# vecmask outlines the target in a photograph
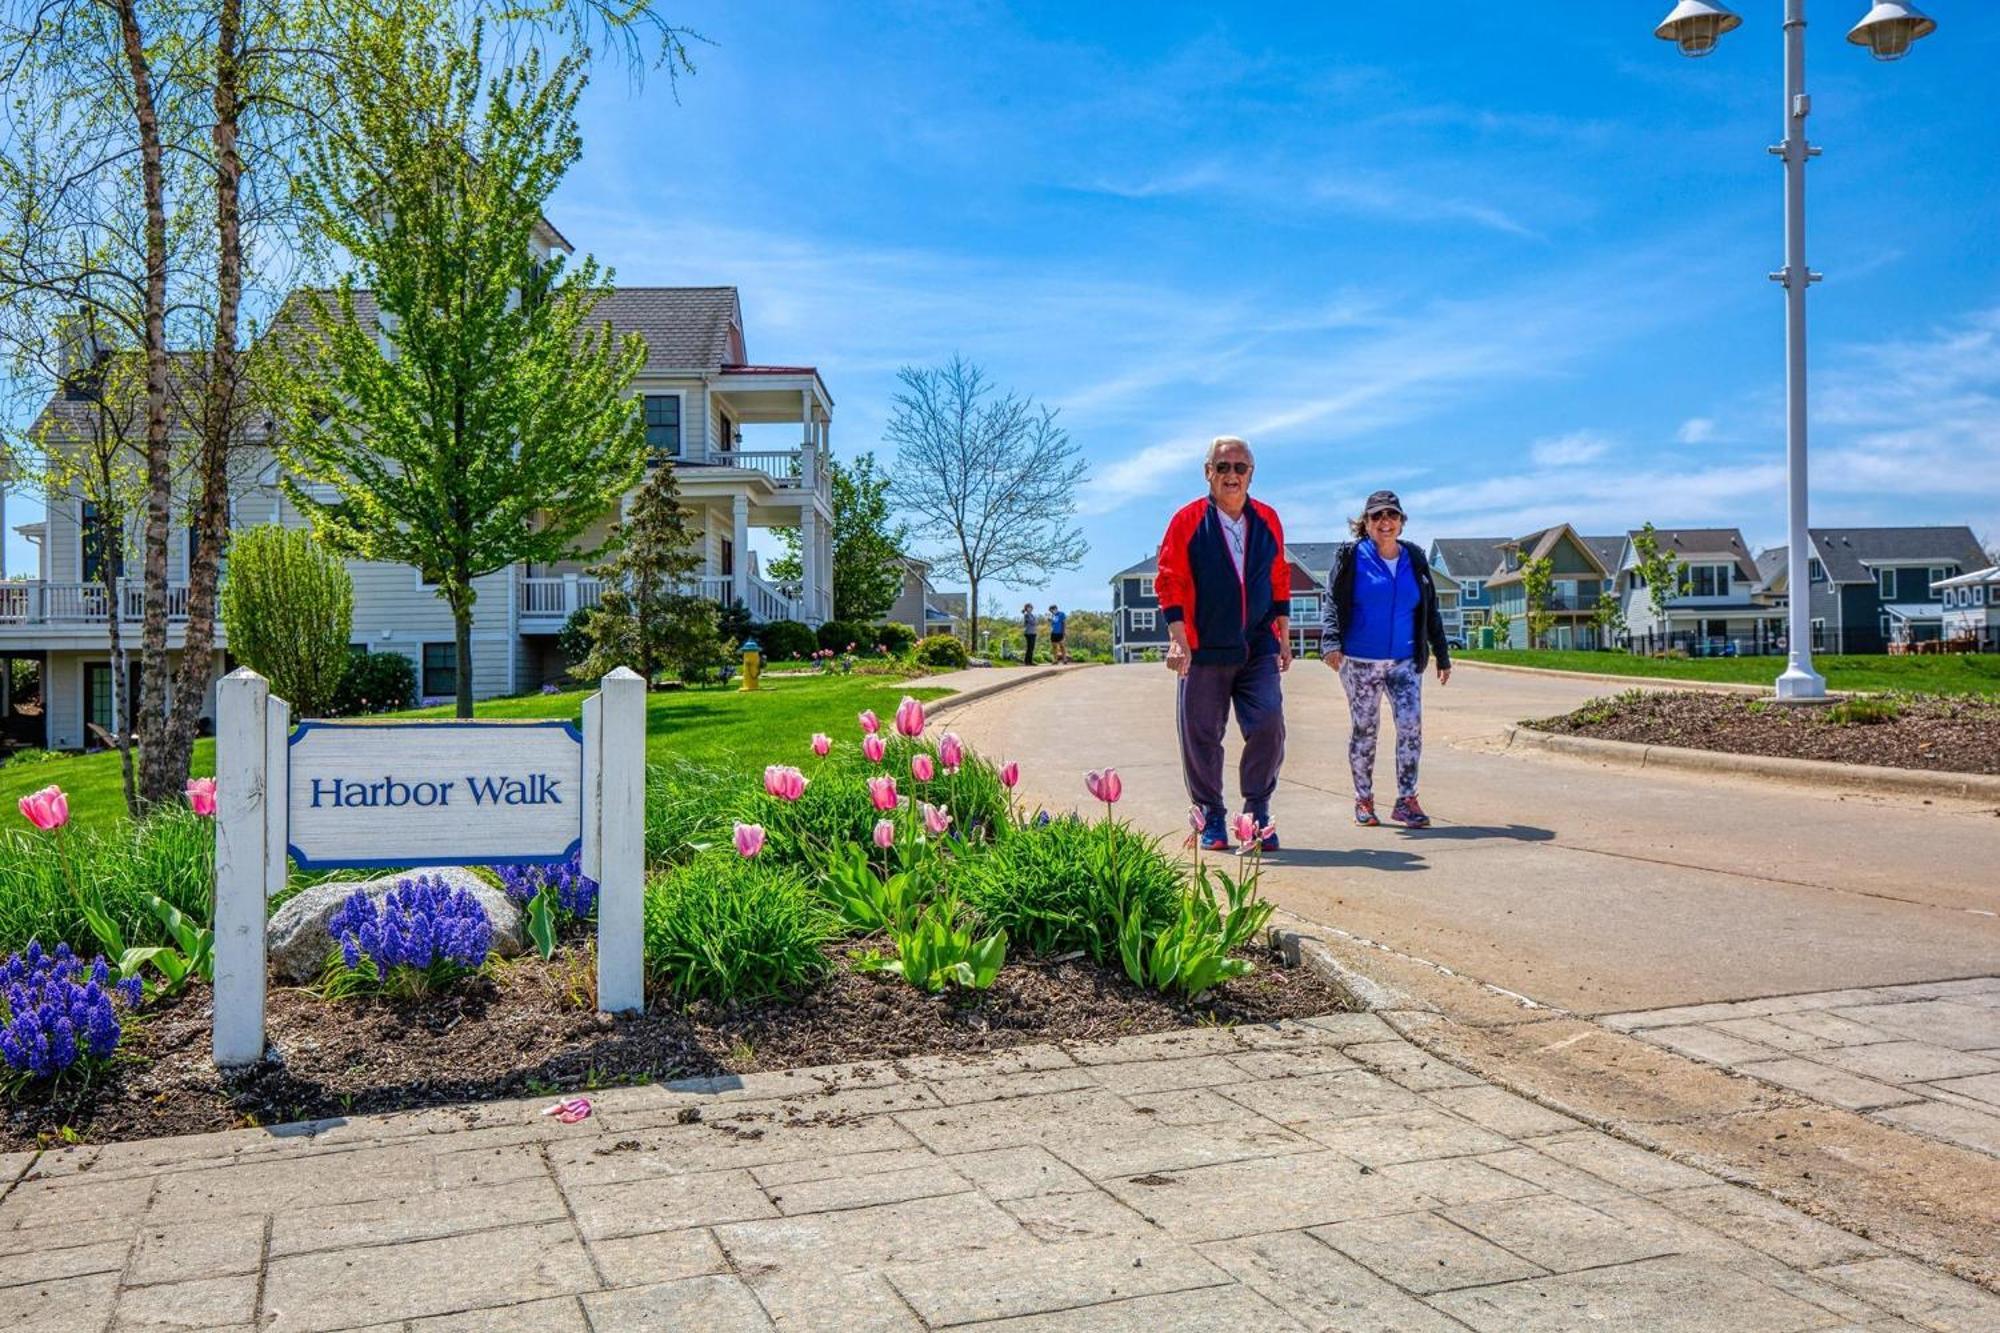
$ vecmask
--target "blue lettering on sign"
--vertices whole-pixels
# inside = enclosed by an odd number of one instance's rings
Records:
[[[312,778],[310,808],[448,808],[456,780],[407,782],[386,776],[376,782]],[[559,805],[565,803],[559,790],[563,782],[542,772],[519,777],[467,775],[464,780],[476,806],[514,806]]]

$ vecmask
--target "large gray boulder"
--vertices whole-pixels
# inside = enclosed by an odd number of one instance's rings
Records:
[[[378,900],[387,895],[398,882],[420,875],[441,877],[449,887],[468,889],[483,907],[493,930],[493,952],[510,958],[525,949],[524,914],[504,893],[473,872],[463,867],[430,867],[371,880],[327,882],[305,890],[287,901],[267,924],[267,954],[270,967],[282,978],[299,983],[317,980],[335,943],[326,925],[330,917],[357,889]]]

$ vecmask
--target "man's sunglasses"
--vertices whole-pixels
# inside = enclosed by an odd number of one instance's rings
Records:
[[[1230,474],[1246,476],[1252,471],[1253,466],[1250,462],[1236,461],[1217,461],[1209,465],[1214,472],[1226,475]]]

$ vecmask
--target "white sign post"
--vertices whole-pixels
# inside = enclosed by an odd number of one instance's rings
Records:
[[[643,939],[645,687],[637,674],[621,667],[603,679],[601,692],[584,701],[584,730],[563,722],[307,722],[291,729],[288,708],[253,671],[236,670],[218,684],[218,841],[215,898],[216,959],[214,1057],[219,1066],[250,1064],[264,1057],[267,899],[286,885],[289,861],[308,869],[566,861],[580,854],[584,873],[599,882],[598,1006],[612,1012],[644,1011]]]

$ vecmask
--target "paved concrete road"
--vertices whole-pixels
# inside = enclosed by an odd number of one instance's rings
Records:
[[[1275,811],[1286,845],[1264,884],[1286,909],[1563,1009],[1588,1014],[1993,974],[2000,952],[2000,811],[1969,804],[1822,792],[1750,780],[1604,766],[1537,753],[1503,752],[1502,728],[1516,720],[1559,713],[1616,686],[1462,668],[1445,689],[1428,680],[1423,798],[1439,825],[1423,833],[1352,825],[1345,705],[1332,672],[1305,660],[1287,677],[1288,757]],[[1160,665],[1136,665],[1069,673],[961,707],[949,723],[986,753],[1020,760],[1029,796],[1064,808],[1086,801],[1082,771],[1114,764],[1126,780],[1121,815],[1179,841],[1187,808],[1173,740],[1174,678]],[[1377,779],[1386,812],[1394,781],[1385,743]]]
[[[1406,1043],[1373,1014],[1339,1014],[1312,1021],[1018,1049],[975,1061],[929,1058],[602,1092],[591,1120],[561,1126],[522,1101],[323,1124],[0,1157],[0,1314],[13,1328],[494,1331],[675,1330],[854,1333],[1266,1330],[1427,1333],[1615,1328],[1676,1333],[1996,1328],[2000,1298],[1710,1175],[1644,1151],[1498,1090]]]

